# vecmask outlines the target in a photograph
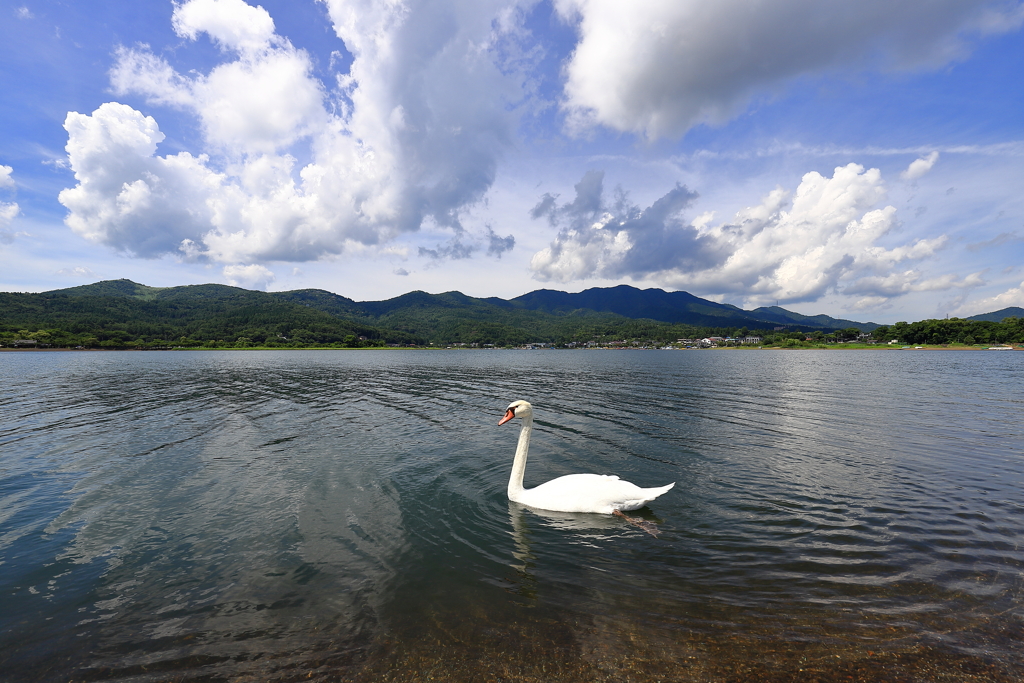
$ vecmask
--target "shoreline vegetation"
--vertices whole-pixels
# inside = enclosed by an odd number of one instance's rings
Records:
[[[532,345],[499,347],[490,345],[484,347],[464,345],[448,346],[365,346],[359,347],[337,346],[244,346],[227,345],[219,346],[107,347],[72,347],[34,346],[20,347],[0,346],[0,353],[7,352],[18,353],[134,351],[275,351],[288,350],[339,351],[395,351],[410,350],[433,351],[455,350],[462,351],[547,350],[606,351],[652,351],[656,350],[711,351],[831,350],[904,351],[925,350],[944,351],[1016,350],[1024,351],[1024,344],[967,345],[963,344],[927,344],[912,346],[907,345],[842,343],[838,344],[817,344],[806,343],[783,346],[749,345],[703,347],[669,346],[576,346]]]
[[[0,350],[199,350],[362,349],[366,350],[425,349],[454,349],[477,350],[499,349],[660,350],[784,349],[911,350],[932,349],[961,350],[1024,347],[1024,318],[1009,317],[1001,321],[929,320],[878,327],[869,334],[853,328],[838,330],[757,330],[670,325],[650,320],[607,321],[603,326],[589,325],[571,335],[529,335],[529,330],[518,330],[514,336],[477,331],[461,337],[434,340],[418,339],[412,331],[405,331],[406,340],[393,341],[385,334],[373,338],[361,335],[303,330],[289,330],[290,337],[280,332],[243,335],[237,330],[218,339],[199,339],[186,335],[161,337],[129,332],[130,322],[83,329],[81,324],[68,329],[60,327],[20,327],[0,318]]]
[[[797,314],[775,306],[748,311],[677,292],[627,287],[596,288],[576,294],[541,289],[513,300],[478,299],[455,292],[434,295],[416,291],[386,301],[358,302],[319,289],[271,293],[210,284],[155,289],[125,279],[36,294],[0,293],[0,349],[151,350],[190,349],[355,349],[436,348],[622,349],[737,348],[770,349],[950,348],[967,349],[1024,344],[1024,309],[1012,308],[967,319],[933,319],[884,325]]]

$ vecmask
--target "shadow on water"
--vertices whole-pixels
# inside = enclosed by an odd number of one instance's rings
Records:
[[[1024,679],[1024,505],[1024,443],[1019,428],[1024,356],[773,353],[194,353],[37,355],[3,359],[0,382],[13,393],[0,438],[0,681],[240,681],[1019,681]],[[644,486],[676,480],[676,489],[634,514],[658,526],[657,538],[613,516],[542,512],[507,502],[505,492],[517,432],[495,426],[503,408],[515,398],[529,398],[539,412],[526,485],[573,472],[615,473]]]

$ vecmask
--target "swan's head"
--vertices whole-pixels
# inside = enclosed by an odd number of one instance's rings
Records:
[[[509,421],[515,417],[523,418],[528,416],[532,416],[532,408],[531,404],[522,400],[513,402],[509,405],[504,416],[498,424],[501,425]]]

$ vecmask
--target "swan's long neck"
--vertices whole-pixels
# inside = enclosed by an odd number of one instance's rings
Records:
[[[518,441],[515,457],[508,486],[508,498],[515,501],[524,490],[523,483],[533,422],[532,415],[527,415],[522,418],[523,423]]]

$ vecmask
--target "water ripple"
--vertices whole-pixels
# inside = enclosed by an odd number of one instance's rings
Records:
[[[869,680],[895,661],[914,662],[921,679],[940,678],[968,663],[991,680],[1011,680],[1024,669],[1018,653],[1024,589],[1023,439],[1019,427],[1024,354],[517,352],[347,352],[29,353],[0,355],[0,380],[9,395],[0,437],[0,587],[6,599],[0,630],[1,680],[239,680],[358,679],[415,680],[425,668],[451,680],[552,680],[615,680],[627,666],[636,680],[656,680],[670,670],[686,680],[718,680],[742,663],[764,673],[816,666],[821,678]],[[536,512],[508,502],[505,493],[518,428],[496,424],[507,403],[522,397],[534,403],[537,419],[526,485],[571,472],[615,473],[645,486],[675,481],[677,488],[638,514],[659,525],[658,538],[613,517]]]

